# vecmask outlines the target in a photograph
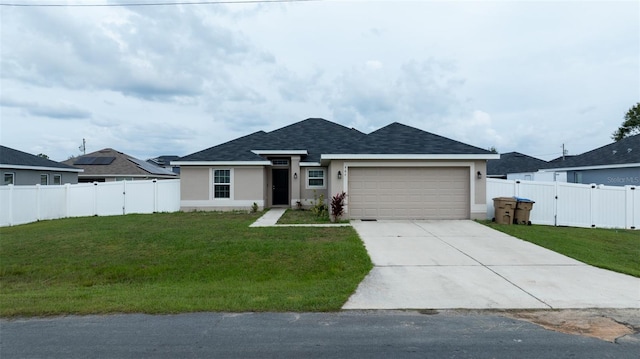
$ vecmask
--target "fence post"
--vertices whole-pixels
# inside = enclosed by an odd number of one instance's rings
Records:
[[[589,193],[590,197],[590,221],[592,229],[597,227],[596,219],[597,217],[596,211],[598,207],[597,195],[596,192],[599,188],[597,184],[593,183],[591,184],[590,185],[590,189]]]
[[[36,220],[39,221],[41,220],[41,214],[40,216],[41,208],[41,189],[40,191],[41,184],[37,184],[35,185],[36,191]]]
[[[127,214],[126,210],[127,198],[127,182],[125,179],[123,182],[122,180],[123,186],[123,215]]]
[[[98,216],[98,182],[93,182],[94,186],[93,202],[93,214],[94,216]]]
[[[8,216],[9,226],[13,226],[13,213],[14,205],[13,207],[14,200],[13,195],[14,197],[14,186],[13,184],[9,184],[9,212]]]
[[[67,183],[63,186],[65,186],[65,209],[64,214],[65,212],[65,217],[63,218],[69,218],[70,197],[70,183]]]
[[[158,211],[158,186],[157,179],[153,179],[152,183],[153,183],[154,202],[153,203],[153,213],[157,213]]]
[[[554,207],[553,205],[554,211],[554,226],[557,226],[558,224],[558,203],[559,199],[558,196],[559,182],[555,181],[554,184]]]
[[[637,225],[635,222],[635,191],[637,191],[637,186],[625,186],[625,229],[636,229]]]

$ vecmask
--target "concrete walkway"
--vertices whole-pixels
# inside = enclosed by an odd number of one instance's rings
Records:
[[[485,309],[616,308],[640,308],[640,279],[610,271],[593,267],[546,249],[504,234],[472,221],[385,221],[371,222],[353,221],[352,225],[360,235],[375,266],[342,309],[451,309],[456,308]]]
[[[351,226],[351,223],[338,223],[316,224],[277,224],[278,221],[286,211],[286,208],[272,208],[250,225],[250,227],[332,227]]]
[[[277,222],[280,218],[286,212],[286,208],[272,208],[250,225],[250,227],[264,227],[275,226]]]

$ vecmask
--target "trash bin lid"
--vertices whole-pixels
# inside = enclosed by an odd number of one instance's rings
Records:
[[[533,200],[525,198],[519,197],[515,197],[514,195],[514,197],[517,202],[521,202],[536,203]]]
[[[516,197],[497,197],[492,199],[495,201],[497,200],[500,201],[510,201],[514,202],[518,201],[514,198]]]

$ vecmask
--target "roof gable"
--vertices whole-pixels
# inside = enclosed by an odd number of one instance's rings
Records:
[[[425,131],[395,122],[369,134],[366,140],[366,146],[359,149],[360,153],[387,154],[433,154],[437,155],[454,154],[490,154],[490,151],[473,146]]]
[[[364,138],[364,134],[356,130],[319,118],[311,118],[292,124],[270,132],[261,131],[182,157],[177,161],[201,161],[224,162],[247,161],[264,161],[264,158],[251,151],[258,150],[306,150],[308,154],[303,160],[309,162],[319,162],[320,154],[332,148],[343,148],[354,141]]]
[[[262,161],[265,159],[250,151],[263,146],[263,144],[267,139],[267,134],[263,131],[259,131],[219,145],[208,148],[180,158],[178,161]]]
[[[3,167],[20,166],[38,168],[50,168],[76,172],[80,172],[79,168],[71,166],[67,164],[40,157],[4,146],[0,146],[0,163]]]

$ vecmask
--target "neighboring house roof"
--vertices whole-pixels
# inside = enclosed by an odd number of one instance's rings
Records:
[[[172,155],[164,155],[155,158],[149,159],[148,158],[147,162],[158,166],[169,166],[171,161],[172,161],[176,160],[180,158],[180,156]]]
[[[540,159],[517,152],[506,153],[500,154],[500,159],[487,160],[487,176],[505,176],[508,174],[518,173],[535,172],[542,168],[548,167],[548,162]]]
[[[79,177],[109,177],[116,176],[139,177],[176,178],[176,174],[170,171],[143,161],[110,148],[106,148],[98,151],[64,161],[64,163],[84,169],[84,173]]]
[[[547,168],[548,170],[583,168],[605,168],[628,167],[633,167],[640,166],[640,134],[636,135],[630,136],[621,140],[579,155],[568,157],[563,161],[554,160]]]
[[[177,164],[191,164],[195,162],[247,162],[259,164],[269,164],[261,155],[300,154],[303,162],[318,163],[324,159],[347,158],[358,158],[358,156],[381,155],[467,155],[478,155],[489,159],[492,154],[488,151],[398,123],[393,123],[367,135],[355,129],[346,127],[320,118],[310,118],[270,132],[260,131],[183,157],[176,161]]]
[[[550,164],[561,163],[573,157],[575,157],[575,155],[567,155],[559,157],[558,157],[547,162]]]
[[[74,167],[69,165],[33,155],[31,154],[0,145],[0,168],[12,168],[16,169],[41,170],[71,172],[82,172],[82,169]]]

